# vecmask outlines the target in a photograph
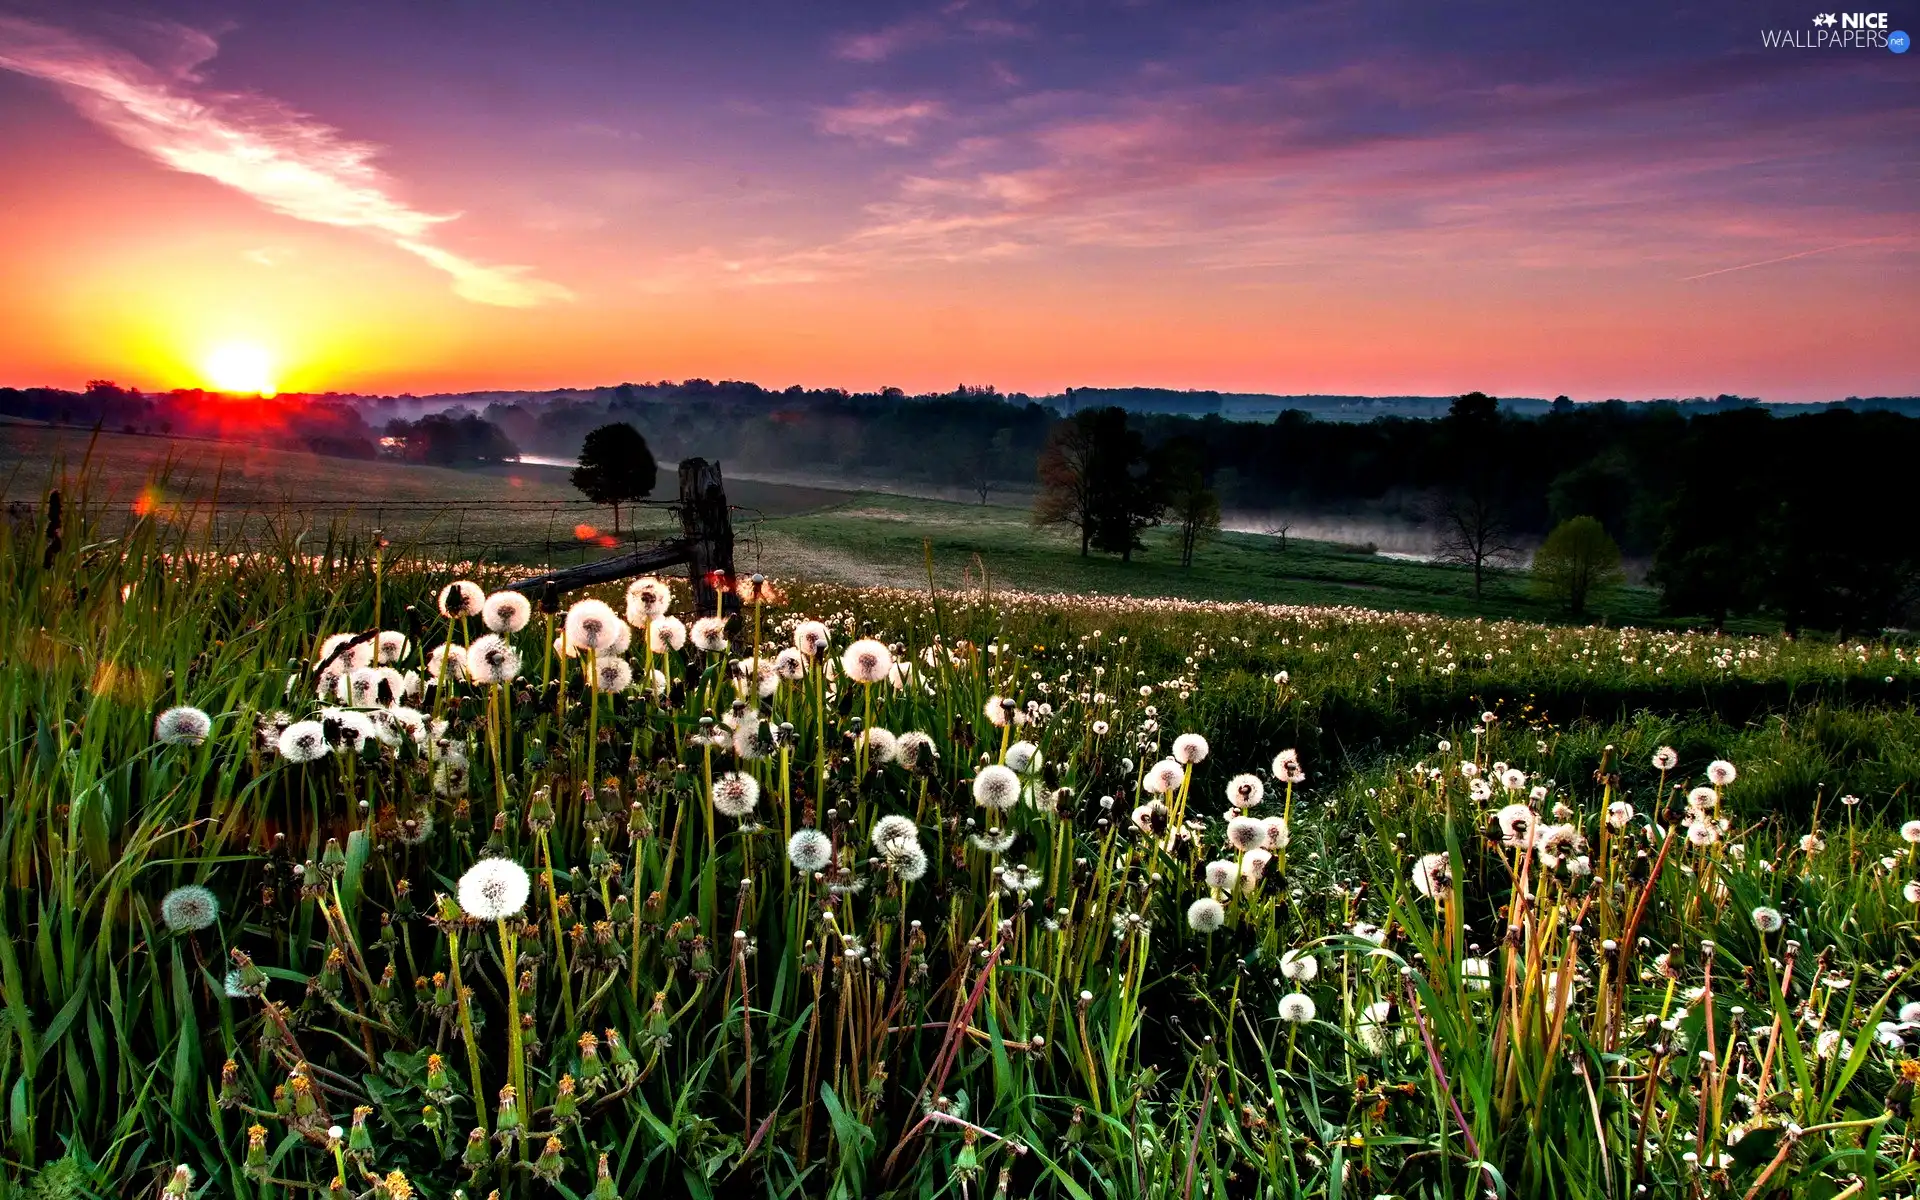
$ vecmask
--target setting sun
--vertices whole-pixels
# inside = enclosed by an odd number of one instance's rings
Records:
[[[275,393],[272,358],[264,347],[251,343],[230,342],[216,346],[206,357],[202,365],[203,373],[209,385],[219,391],[270,396]]]

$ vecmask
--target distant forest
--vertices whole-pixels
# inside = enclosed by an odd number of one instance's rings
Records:
[[[1296,410],[1259,422],[1129,409],[1126,421],[1150,449],[1177,443],[1203,470],[1205,484],[1226,511],[1395,515],[1423,523],[1465,496],[1517,543],[1533,543],[1572,516],[1595,517],[1628,556],[1648,561],[1673,610],[1718,618],[1748,612],[1773,612],[1791,627],[1864,630],[1907,618],[1920,574],[1920,526],[1914,525],[1909,471],[1920,458],[1920,420],[1900,414],[1901,401],[1857,401],[1789,415],[1733,396],[1691,403],[1548,403],[1528,414],[1476,393],[1451,402],[1444,417],[1330,421]],[[829,475],[871,482],[967,489],[983,500],[1016,489],[1030,496],[1048,439],[1072,409],[1105,408],[1110,392],[1035,399],[969,387],[941,396],[786,389],[692,380],[499,399],[437,415],[415,398],[284,396],[265,401],[189,392],[139,393],[101,381],[82,391],[0,389],[0,415],[131,432],[235,439],[361,458],[387,453],[417,461],[457,464],[532,453],[571,459],[589,430],[614,421],[636,425],[662,462],[702,454],[739,471]]]

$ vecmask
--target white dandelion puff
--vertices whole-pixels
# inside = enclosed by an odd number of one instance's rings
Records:
[[[489,630],[496,634],[514,633],[523,630],[530,621],[532,610],[531,602],[519,592],[504,590],[488,596],[483,603],[481,610],[482,621]]]
[[[1230,780],[1226,787],[1226,795],[1229,802],[1235,808],[1244,810],[1256,807],[1261,803],[1264,797],[1264,786],[1257,776],[1243,773]]]
[[[482,921],[498,921],[517,915],[524,909],[530,892],[530,878],[527,871],[518,864],[506,858],[488,857],[478,861],[459,879],[456,891],[460,908],[469,918]]]
[[[1178,788],[1185,779],[1185,767],[1171,757],[1157,761],[1147,772],[1142,781],[1142,787],[1149,794],[1166,794]]]
[[[712,787],[712,801],[714,809],[731,818],[743,818],[753,810],[760,796],[760,785],[753,776],[739,772],[729,772],[714,779]]]
[[[1210,897],[1203,897],[1194,901],[1187,909],[1186,916],[1189,926],[1197,933],[1210,934],[1221,928],[1224,924],[1226,914],[1222,904]]]
[[[976,803],[990,809],[1003,810],[1012,808],[1018,801],[1022,785],[1019,776],[1011,769],[1003,765],[993,764],[981,768],[973,781],[972,790]]]
[[[1176,761],[1184,765],[1197,764],[1206,758],[1210,749],[1207,740],[1199,733],[1185,733],[1178,736],[1173,743],[1171,756]]]
[[[690,640],[696,648],[706,653],[721,653],[727,651],[730,644],[725,617],[707,616],[695,620],[690,632]]]
[[[648,626],[648,644],[653,653],[662,654],[679,650],[686,644],[688,633],[685,624],[677,618],[670,616],[662,616],[653,620]]]
[[[277,748],[282,758],[293,763],[305,763],[314,761],[331,753],[331,748],[327,741],[324,727],[317,721],[307,720],[292,723],[279,734]]]
[[[832,860],[832,840],[828,835],[816,829],[804,828],[795,832],[788,842],[786,850],[790,863],[797,871],[808,874],[821,870]]]
[[[209,889],[198,885],[187,885],[172,889],[162,899],[160,909],[162,919],[169,930],[175,933],[189,933],[207,928],[217,921],[219,914],[219,901]]]
[[[564,630],[568,644],[576,650],[604,651],[612,649],[619,637],[619,629],[625,625],[610,606],[600,600],[589,598],[578,601],[569,607],[565,617]]]
[[[211,718],[201,709],[189,706],[175,706],[165,710],[157,717],[154,728],[154,737],[158,742],[169,745],[200,746],[211,733]]]
[[[1290,1024],[1299,1024],[1309,1022],[1315,1019],[1317,1009],[1312,999],[1305,994],[1295,992],[1282,997],[1278,1004],[1278,1014],[1281,1020]]]
[[[633,671],[629,661],[619,657],[596,658],[594,665],[594,675],[596,691],[609,694],[618,694],[627,690],[633,683]]]
[[[851,643],[842,654],[841,665],[844,672],[850,679],[862,684],[873,684],[887,679],[893,663],[891,651],[882,643],[872,638],[864,638]]]

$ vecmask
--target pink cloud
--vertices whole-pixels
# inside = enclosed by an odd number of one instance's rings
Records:
[[[916,140],[922,125],[943,115],[943,106],[934,100],[892,101],[871,92],[857,97],[851,104],[823,109],[819,116],[819,128],[827,133],[897,146],[910,145]]]
[[[166,63],[157,66],[128,53],[34,21],[0,15],[0,67],[53,83],[83,114],[124,143],[171,169],[208,178],[250,197],[268,209],[302,221],[361,231],[418,257],[450,277],[457,295],[479,303],[522,307],[571,298],[566,288],[532,277],[527,267],[482,263],[445,249],[433,240],[436,230],[460,214],[423,212],[397,197],[394,182],[373,163],[378,148],[346,138],[338,130],[267,97],[212,92],[203,86],[196,69],[217,52],[217,43],[204,33],[176,26],[165,27],[172,40]]]

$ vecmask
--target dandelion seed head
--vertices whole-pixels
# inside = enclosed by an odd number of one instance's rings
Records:
[[[828,835],[816,829],[804,828],[795,832],[787,843],[786,852],[792,867],[803,873],[811,873],[824,869],[832,859],[832,840]]]
[[[204,929],[214,924],[218,919],[220,908],[217,898],[209,889],[198,885],[187,885],[171,889],[162,899],[160,909],[162,920],[169,930],[175,933],[189,933]]]
[[[931,767],[938,758],[937,745],[929,734],[919,731],[909,731],[899,735],[895,748],[895,761],[910,771]]]
[[[633,626],[645,628],[654,620],[665,615],[671,607],[673,598],[670,586],[656,577],[644,576],[630,583],[626,591],[627,621]]]
[[[456,890],[459,907],[471,919],[482,921],[498,921],[517,915],[524,909],[530,892],[530,876],[519,864],[503,857],[488,857],[478,861],[460,878]]]
[[[1318,976],[1318,961],[1312,954],[1298,950],[1288,950],[1282,954],[1279,965],[1282,975],[1290,981],[1297,983],[1310,983]]]
[[[1412,883],[1423,897],[1436,900],[1451,891],[1453,880],[1450,860],[1446,853],[1430,853],[1417,860],[1412,872]]]
[[[482,685],[506,683],[517,677],[522,667],[519,652],[499,634],[489,633],[473,639],[465,655],[468,679]]]
[[[1184,733],[1174,739],[1171,756],[1175,761],[1184,765],[1191,765],[1199,763],[1207,757],[1210,748],[1206,739],[1198,733]]]
[[[689,639],[695,647],[705,653],[714,654],[726,652],[730,645],[726,618],[715,616],[703,616],[694,621],[689,634]]]
[[[330,753],[331,749],[326,738],[324,727],[318,721],[306,720],[290,724],[280,733],[276,743],[278,751],[282,758],[291,763],[305,763],[314,761]]]
[[[1185,778],[1185,767],[1175,759],[1165,758],[1157,762],[1147,771],[1142,781],[1143,789],[1150,794],[1164,794],[1172,792],[1180,786]]]
[[[1235,849],[1244,852],[1265,846],[1268,834],[1266,822],[1260,819],[1243,816],[1235,816],[1228,821],[1226,831],[1226,839]]]
[[[826,650],[830,644],[830,637],[827,627],[822,622],[815,620],[805,620],[795,626],[793,637],[793,648],[807,659],[816,658]]]
[[[200,746],[211,733],[211,718],[201,709],[189,706],[174,706],[160,713],[155,722],[154,735],[156,741],[168,745]]]
[[[1201,897],[1190,904],[1186,913],[1188,924],[1197,933],[1210,934],[1221,928],[1225,921],[1225,910],[1219,902],[1209,897]]]
[[[976,803],[989,809],[1003,810],[1012,808],[1018,801],[1022,786],[1019,776],[1011,769],[1003,765],[993,764],[981,768],[974,779],[972,790]]]
[[[437,602],[440,614],[450,619],[462,616],[477,615],[485,599],[485,593],[473,581],[457,580],[445,586],[438,595]]]
[[[893,665],[893,657],[890,650],[882,643],[872,638],[862,638],[851,643],[842,654],[841,667],[846,676],[856,682],[869,685],[883,681],[887,678]]]
[[[609,605],[597,599],[587,598],[576,602],[567,610],[564,623],[564,631],[567,642],[574,650],[611,651],[619,637],[619,631],[625,625]]]
[[[622,657],[596,657],[593,665],[596,691],[609,694],[618,694],[627,690],[633,683],[633,671],[630,663]]]
[[[1256,807],[1264,800],[1264,786],[1258,776],[1244,773],[1236,776],[1228,782],[1226,789],[1227,800],[1233,807],[1244,810]]]
[[[1312,999],[1305,994],[1295,992],[1282,997],[1278,1004],[1278,1014],[1281,1020],[1290,1024],[1299,1024],[1313,1021],[1316,1015],[1316,1008]]]
[[[509,590],[504,590],[487,596],[481,607],[482,620],[486,627],[495,634],[506,634],[518,632],[524,629],[530,621],[532,610],[531,602],[521,593]]]
[[[737,819],[745,817],[755,808],[760,795],[760,786],[757,780],[751,775],[740,772],[728,772],[715,778],[712,787],[712,802],[715,810],[729,817]]]

